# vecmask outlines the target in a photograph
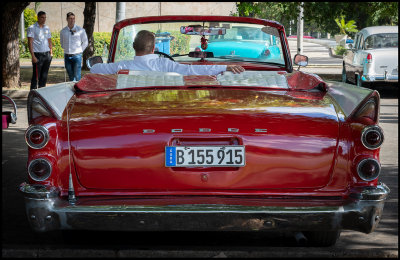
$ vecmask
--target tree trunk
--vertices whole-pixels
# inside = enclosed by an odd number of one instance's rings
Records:
[[[84,14],[84,21],[83,28],[85,29],[88,39],[88,47],[84,50],[83,55],[83,64],[82,69],[87,70],[88,70],[87,66],[86,65],[86,60],[94,55],[94,40],[93,35],[95,22],[96,14],[96,2],[85,2],[85,6],[83,14]]]
[[[2,19],[1,28],[2,33],[1,46],[2,56],[1,54],[2,74],[2,78],[1,83],[2,87],[12,88],[21,87],[20,74],[19,51],[19,31],[20,19],[22,11],[28,6],[30,2],[8,2],[2,3],[1,14]]]

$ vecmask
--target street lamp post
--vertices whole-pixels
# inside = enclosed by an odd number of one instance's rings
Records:
[[[117,2],[116,5],[116,23],[124,19],[125,19],[125,9],[126,3],[124,2]]]

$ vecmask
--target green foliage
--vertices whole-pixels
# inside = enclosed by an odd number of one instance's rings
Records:
[[[174,38],[171,42],[170,45],[170,53],[173,54],[185,54],[189,53],[189,48],[190,36],[188,35],[181,34],[180,32],[176,31],[172,31],[171,34]]]
[[[94,43],[94,56],[103,56],[104,45],[106,45],[107,50],[109,49],[111,38],[111,32],[95,32],[93,33]]]
[[[108,49],[110,44],[111,34],[110,32],[102,33],[95,33],[97,32],[93,33],[94,40],[95,56],[102,56],[103,52],[104,44],[106,44]],[[55,31],[51,33],[52,35],[52,39],[51,37],[53,48],[53,58],[63,58],[64,56],[64,52],[62,48],[61,49],[60,37],[60,33],[59,31]],[[28,47],[28,41],[26,37],[23,42],[20,40],[19,48],[20,50],[20,58],[29,58],[30,60],[31,56]]]
[[[237,4],[238,16],[247,17],[255,17],[255,15],[260,13],[261,10],[259,5],[258,3],[250,2],[238,2]]]
[[[351,20],[346,23],[344,18],[345,18],[343,14],[340,21],[338,18],[336,18],[334,19],[338,26],[341,34],[347,34],[347,32],[354,32],[354,33],[358,32],[357,27],[354,20]]]
[[[63,58],[64,52],[61,46],[60,39],[60,32],[58,31],[56,31],[51,33],[52,37],[51,39],[53,48],[53,58]]]
[[[34,10],[29,8],[25,8],[27,9],[24,9],[24,22],[25,30],[31,25],[37,22],[37,16]]]
[[[356,21],[358,28],[364,28],[369,26],[390,25],[398,25],[398,2],[354,2],[350,1],[346,2],[338,2],[304,2],[304,31],[317,31],[325,33],[336,34],[340,33],[340,29],[334,19],[343,16],[350,20]],[[254,12],[255,17],[277,21],[285,26],[286,31],[288,31],[289,25],[289,21],[293,20],[292,31],[296,29],[298,13],[298,8],[299,2],[238,2],[237,7],[238,13],[234,16],[245,16]],[[352,36],[354,33],[350,31],[349,35]]]
[[[341,56],[346,54],[347,53],[347,49],[344,47],[339,45],[337,46],[336,46],[335,50],[335,54]]]

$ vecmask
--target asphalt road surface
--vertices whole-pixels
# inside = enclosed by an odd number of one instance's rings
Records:
[[[388,185],[391,191],[383,212],[383,216],[376,231],[370,234],[351,231],[343,231],[339,240],[335,246],[323,248],[308,247],[297,244],[292,234],[283,233],[221,232],[119,232],[54,232],[42,234],[38,234],[31,231],[25,214],[23,198],[17,190],[18,185],[27,179],[25,171],[27,159],[27,147],[24,140],[24,133],[27,126],[26,99],[16,99],[18,110],[18,122],[2,132],[2,257],[9,257],[218,257],[353,257],[398,257],[398,98],[394,88],[387,90],[381,90],[380,124],[385,134],[385,141],[381,149],[382,174],[380,180]]]

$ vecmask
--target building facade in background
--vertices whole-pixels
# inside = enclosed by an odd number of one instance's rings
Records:
[[[236,12],[236,2],[126,2],[125,11],[125,18],[131,18],[147,16],[172,15],[219,15],[228,16]],[[72,12],[75,14],[76,24],[82,27],[84,19],[83,10],[84,12],[85,2],[40,2],[40,4],[36,11],[45,11],[47,16],[46,24],[50,27],[51,31],[59,31],[67,25],[66,16],[67,12]],[[116,20],[116,2],[96,2],[96,18],[94,32],[111,32]],[[35,2],[31,2],[28,8],[35,9]]]

